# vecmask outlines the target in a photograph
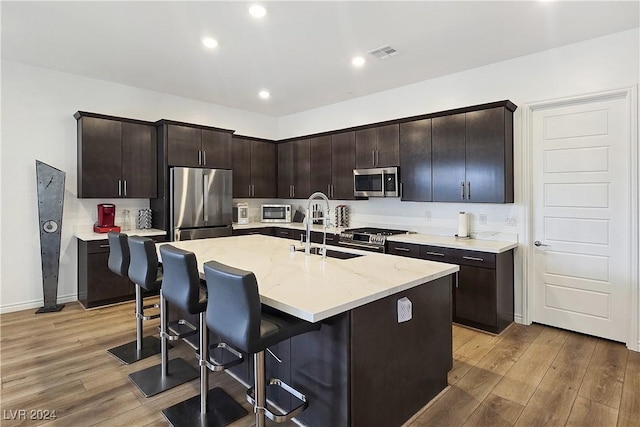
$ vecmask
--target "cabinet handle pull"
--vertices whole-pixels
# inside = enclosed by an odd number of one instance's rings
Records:
[[[402,200],[403,194],[403,184],[401,181],[400,186],[400,197]]]
[[[108,248],[110,247],[109,244],[103,244],[99,245],[99,248]]]
[[[456,288],[459,288],[459,272],[457,272],[455,273],[456,281]]]
[[[331,198],[331,185],[326,186],[328,187],[328,191],[327,193],[329,198]]]
[[[402,251],[406,252],[410,252],[410,249],[401,247],[394,247],[394,250]]]
[[[202,165],[202,151],[200,150],[198,150],[198,164],[201,165]]]
[[[121,196],[122,194],[122,181],[120,180],[118,180],[118,196]]]
[[[127,196],[127,180],[124,180],[124,196]]]
[[[467,197],[469,201],[471,198],[471,187],[470,182],[467,182]]]
[[[440,256],[444,257],[445,255],[442,253],[440,253],[428,251],[425,253],[428,255],[436,256]]]
[[[206,157],[206,151],[203,150],[202,153],[203,161],[203,165],[206,165],[207,164]]]
[[[275,355],[271,350],[267,348],[267,352],[279,363],[282,363],[282,360]]]
[[[376,166],[380,165],[379,164],[379,151],[377,150],[375,151],[376,155]]]
[[[250,183],[248,186],[248,195],[250,198],[252,194],[251,193],[251,189],[252,185]]]
[[[467,256],[463,256],[462,258],[467,260],[483,262],[484,261],[483,258]]]
[[[465,181],[461,182],[461,199],[464,200],[465,198],[465,182],[463,182]]]
[[[375,165],[375,150],[372,150],[372,163],[374,167]]]
[[[295,185],[292,185],[293,192],[292,193],[292,197],[295,198]]]

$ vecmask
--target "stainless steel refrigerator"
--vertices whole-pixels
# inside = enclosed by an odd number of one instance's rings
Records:
[[[170,211],[171,237],[175,241],[227,236],[232,235],[232,170],[173,167],[170,171]]]

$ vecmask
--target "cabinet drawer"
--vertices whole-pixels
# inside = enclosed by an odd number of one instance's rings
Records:
[[[387,253],[397,255],[416,258],[420,258],[420,245],[407,243],[393,242],[387,242]]]
[[[495,254],[491,253],[475,251],[471,251],[449,248],[430,246],[420,246],[420,257],[429,260],[455,264],[487,268],[491,269],[495,268]]]
[[[94,253],[102,253],[109,252],[109,244],[108,240],[104,240],[86,241],[86,247],[87,253],[91,254]]]
[[[321,244],[323,241],[323,237],[324,233],[315,231],[311,231],[311,242],[313,243],[317,243]],[[336,245],[339,239],[339,236],[335,234],[331,233],[327,233],[326,236],[326,243],[329,245]]]

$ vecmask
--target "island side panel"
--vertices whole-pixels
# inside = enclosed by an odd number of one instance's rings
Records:
[[[291,374],[292,386],[306,395],[309,400],[309,407],[296,418],[305,425],[312,427],[318,426],[349,427],[349,313],[344,313],[322,321],[321,330],[293,337],[291,341]]]
[[[403,424],[447,386],[447,374],[452,364],[452,314],[451,309],[452,287],[452,275],[407,290],[352,310],[350,314],[351,426],[397,427]],[[412,303],[412,320],[401,323],[397,323],[397,300],[406,296]]]

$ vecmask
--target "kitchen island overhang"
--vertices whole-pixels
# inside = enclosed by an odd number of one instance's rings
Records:
[[[390,255],[344,250],[351,253],[359,253],[364,256],[347,259],[324,258],[291,250],[291,240],[259,235],[250,235],[166,243],[196,253],[201,274],[203,263],[211,259],[253,272],[257,278],[261,299],[264,304],[312,322],[322,322],[322,330],[295,337],[270,349],[279,359],[267,360],[268,376],[277,376],[309,397],[309,407],[296,418],[303,424],[310,426],[401,426],[447,386],[447,374],[452,366],[451,308],[453,277],[459,266]],[[397,301],[405,296],[412,302],[412,319],[399,324],[397,316]],[[252,383],[252,360],[248,358],[247,363],[232,369],[232,374],[246,384]],[[269,398],[284,410],[293,403],[289,397],[276,394]]]

